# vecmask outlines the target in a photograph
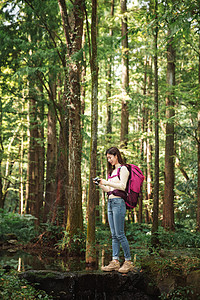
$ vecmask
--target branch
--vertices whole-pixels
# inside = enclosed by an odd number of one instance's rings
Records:
[[[58,0],[58,2],[60,9],[61,16],[63,23],[63,27],[64,31],[67,44],[69,46],[69,50],[71,48],[70,45],[71,47],[71,42],[68,29],[70,28],[69,22],[68,19],[67,9],[65,0]]]
[[[48,26],[42,17],[36,13],[34,8],[32,4],[30,4],[28,0],[25,0],[25,1],[31,8],[35,13],[38,19],[41,20],[45,28],[49,34],[50,37],[52,41],[57,52],[63,66],[64,68],[65,66],[65,61],[62,57],[62,56],[59,51],[57,47],[56,41],[55,40],[50,29],[49,30]]]
[[[199,51],[193,46],[191,42],[190,42],[184,37],[185,40],[191,47],[198,55],[199,57]]]
[[[90,38],[89,25],[87,12],[85,2],[84,0],[84,8],[85,12],[86,20],[87,33],[88,39],[89,50],[89,54],[90,68],[91,66],[92,57],[91,50],[91,45]]]
[[[180,163],[180,159],[178,154],[175,150],[175,155],[178,159],[179,163],[177,163],[177,165],[184,177],[188,182],[189,179],[189,175],[188,177],[187,173],[181,165]]]
[[[181,126],[179,122],[176,121],[175,123],[179,126],[190,136],[195,139],[198,144],[200,144],[200,140],[198,139],[197,135],[194,135],[192,134],[182,126]]]
[[[60,125],[61,126],[62,126],[61,121],[58,115],[57,110],[58,108],[59,110],[59,108],[56,102],[55,101],[53,96],[52,96],[53,94],[50,86],[49,85],[49,90],[47,87],[44,80],[43,79],[40,75],[41,74],[42,74],[44,78],[45,78],[43,73],[38,71],[37,73],[38,79],[39,79],[46,90],[49,96],[49,98],[53,103],[54,108],[56,116]]]

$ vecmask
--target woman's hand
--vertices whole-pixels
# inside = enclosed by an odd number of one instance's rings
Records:
[[[99,178],[99,184],[102,185],[102,178]]]
[[[106,185],[107,183],[108,182],[104,179],[100,178],[99,184],[102,185]]]
[[[100,178],[99,181],[100,179],[99,183],[99,187],[105,192],[109,192],[110,189],[107,185],[106,187],[107,181],[104,179]]]

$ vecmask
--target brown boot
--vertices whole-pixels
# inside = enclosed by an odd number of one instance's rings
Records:
[[[129,271],[133,271],[134,269],[133,263],[130,261],[125,261],[121,268],[118,270],[118,272],[123,273],[128,273]]]
[[[120,265],[119,261],[113,260],[108,264],[110,265],[102,267],[101,266],[101,270],[104,271],[110,272],[111,271],[118,271],[120,269]]]

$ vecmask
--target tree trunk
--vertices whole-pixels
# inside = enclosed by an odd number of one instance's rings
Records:
[[[78,54],[82,46],[83,22],[84,15],[83,11],[84,7],[84,0],[76,0],[71,4],[70,15],[68,13],[65,0],[58,0],[61,14],[63,28],[65,36],[67,48],[67,59],[66,63],[68,72],[66,75],[66,80],[68,80],[67,100],[67,104],[69,108],[69,152],[68,173],[69,177],[68,194],[68,209],[67,230],[71,238],[81,230],[83,230],[82,201],[81,180],[81,135],[80,116],[81,112],[80,89],[80,80],[81,70],[79,58]]]
[[[32,214],[32,215],[36,216],[35,209],[36,200],[38,191],[36,191],[36,146],[37,132],[36,111],[36,101],[34,96],[33,96],[30,91],[29,112],[29,116],[30,120],[29,125],[30,138],[29,143],[28,164],[29,166],[27,170],[28,171],[27,178],[28,185],[27,198],[28,202],[27,205],[28,213]]]
[[[36,224],[39,224],[39,214],[40,210],[39,187],[39,147],[40,147],[38,143],[39,135],[38,127],[39,127],[37,116],[38,113],[36,101],[36,95],[33,95],[31,91],[30,94],[31,97],[30,102],[30,135],[29,152],[29,156],[28,154],[29,159],[28,163],[29,165],[27,177],[28,185],[28,192],[27,196],[28,202],[28,212],[37,218]]]
[[[23,132],[23,128],[21,134],[20,139],[19,152],[20,156],[19,167],[19,176],[20,180],[19,191],[19,208],[18,213],[22,215],[24,211],[24,200],[23,183],[23,159],[24,145]]]
[[[86,54],[85,50],[83,50],[83,61],[82,65],[81,78],[81,115],[84,116],[85,110],[85,99],[86,89],[85,85],[86,81]],[[84,49],[85,44],[86,34],[85,29],[83,32],[83,41],[82,45],[83,49]],[[82,116],[81,125],[81,129],[84,130],[84,119]]]
[[[154,188],[153,209],[153,217],[152,232],[151,245],[156,248],[158,245],[157,233],[158,229],[158,224],[159,202],[159,118],[158,114],[159,110],[158,91],[158,59],[157,52],[158,48],[157,44],[158,40],[158,25],[157,7],[158,3],[157,0],[156,0],[154,6],[155,4],[154,9],[156,25],[154,31],[154,84],[154,107],[155,125],[154,123],[155,129],[155,166],[155,170]]]
[[[139,202],[138,217],[138,221],[141,225],[143,217],[143,195],[146,199],[146,181],[145,180],[143,187],[145,191],[145,193],[141,195],[139,198]],[[141,118],[142,116],[141,123],[141,129],[144,137],[146,136],[147,126],[147,120],[146,115],[147,109],[145,106],[145,104],[144,103],[142,107],[142,111]],[[141,152],[141,160],[144,161],[146,160],[147,146],[146,138],[142,138],[140,148],[141,146],[140,154]],[[143,93],[144,97],[146,95],[147,85],[147,60],[145,60],[144,70],[145,68],[144,76],[143,89]],[[145,169],[145,177],[147,177],[146,171]]]
[[[51,85],[51,89],[50,87],[51,92],[50,94],[52,99],[49,99],[48,112],[47,134],[47,157],[46,178],[46,183],[45,202],[44,211],[43,222],[46,222],[48,218],[50,218],[55,204],[56,194],[56,177],[57,155],[57,145],[56,124],[56,115],[54,106],[53,101],[55,101],[56,97],[56,87],[55,80],[49,84]]]
[[[67,193],[69,184],[68,167],[69,132],[69,122],[67,100],[67,83],[65,79],[64,84],[64,90],[63,94],[60,93],[61,85],[61,80],[59,80],[59,89],[58,94],[60,113],[60,126],[59,141],[57,157],[56,180],[56,193],[55,204],[53,210],[53,214],[51,222],[55,223],[56,218],[60,225],[61,224],[66,227],[68,215],[68,195]]]
[[[97,139],[98,117],[98,75],[97,52],[97,0],[92,0],[92,13],[91,36],[92,45],[91,60],[91,69],[92,83],[91,120],[91,133],[90,156],[90,166],[89,189],[89,194],[87,206],[88,220],[87,229],[86,252],[86,263],[93,263],[96,261],[95,228],[95,222],[96,212],[95,214],[97,200],[98,192],[94,183],[93,182],[93,178],[96,177],[97,161]]]
[[[44,174],[45,156],[44,137],[44,101],[40,101],[40,103],[38,111],[38,140],[37,144],[38,154],[38,190],[37,209],[37,215],[39,216],[39,220],[41,220],[43,216],[42,213],[43,201],[44,201],[43,197],[44,193]],[[39,94],[43,96],[44,98],[43,91],[43,86],[40,84],[38,84]]]
[[[200,109],[199,109],[197,118],[198,120],[198,127],[197,132],[198,130],[197,143],[198,143],[197,147],[198,151],[197,155],[198,159],[198,178],[197,195],[197,230],[200,231]],[[200,35],[199,37],[199,72],[198,76],[199,90],[200,91]],[[200,102],[200,97],[199,97],[197,101]],[[199,93],[200,96],[200,92]]]
[[[108,81],[106,85],[106,96],[107,110],[106,129],[106,133],[109,140],[111,138],[112,130],[112,112],[111,99],[111,95],[112,83],[111,85],[112,77],[112,62],[113,58],[111,53],[108,58],[107,73],[107,81]],[[109,30],[110,41],[111,49],[112,49],[113,44],[112,40],[113,36],[113,30],[111,27]],[[115,16],[114,15],[114,0],[111,0],[111,17]]]
[[[79,63],[71,63],[69,66],[69,84],[70,88],[69,105],[69,156],[68,173],[69,177],[68,196],[68,211],[67,230],[70,234],[72,236],[77,233],[78,229],[83,229],[82,202],[81,177],[81,139],[80,116],[81,111],[80,92],[80,67]],[[79,31],[78,36],[75,42],[76,45],[73,54],[81,49],[81,42],[82,32],[77,29]],[[81,20],[79,17],[80,11],[78,10],[76,17],[79,21],[77,27],[83,27],[83,14]],[[82,7],[82,1],[78,1]]]
[[[40,82],[36,80],[35,74],[28,78],[29,97],[28,110],[28,140],[29,144],[28,157],[27,178],[26,191],[26,211],[36,217],[36,225],[39,225],[41,214],[41,210],[43,203],[44,181],[44,130],[43,126],[44,114],[44,102],[38,98],[43,97],[43,88]],[[31,36],[29,35],[28,39],[31,43],[33,41]],[[29,51],[30,57],[32,54],[32,50]],[[38,71],[38,77],[41,75]]]
[[[29,93],[30,97],[29,106],[29,130],[30,134],[29,141],[29,146],[27,176],[27,192],[26,196],[27,202],[27,208],[28,212],[37,218],[36,224],[39,225],[41,214],[41,210],[43,202],[44,178],[44,138],[43,125],[44,111],[43,102],[39,107],[38,94],[42,94],[42,89],[39,85],[39,93],[37,93],[37,89],[34,86],[32,81],[29,86]]]
[[[121,4],[122,22],[121,28],[122,28],[122,64],[122,92],[121,123],[121,134],[120,138],[121,146],[125,146],[125,148],[127,144],[128,126],[129,115],[128,106],[128,100],[129,78],[129,70],[128,49],[128,40],[127,19],[126,15],[127,9],[127,1],[125,0],[121,0]]]
[[[147,114],[147,161],[147,173],[146,177],[147,185],[147,195],[148,203],[152,197],[152,173],[153,175],[152,166],[152,146],[150,140],[150,138],[152,135],[153,128],[152,123],[152,111],[148,109]],[[149,97],[151,95],[152,87],[152,64],[151,60],[150,60],[147,66],[148,68],[148,88],[147,93]],[[157,78],[155,81],[156,85],[154,93],[157,101],[158,97],[158,76],[157,71],[154,70],[154,74]],[[155,51],[157,51],[157,48],[156,37],[154,37],[155,41],[154,42]],[[155,67],[156,69],[157,67],[157,59],[154,65]]]
[[[198,113],[198,178],[197,195],[197,230],[200,231],[200,110]]]
[[[174,148],[174,121],[173,119],[175,114],[174,107],[174,101],[173,88],[175,85],[175,52],[173,42],[173,37],[169,41],[167,51],[167,76],[168,94],[166,100],[166,116],[167,120],[166,129],[165,154],[165,188],[164,192],[163,213],[163,224],[164,228],[170,230],[174,230],[174,157],[175,153]]]

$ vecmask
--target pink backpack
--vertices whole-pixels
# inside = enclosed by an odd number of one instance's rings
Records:
[[[127,195],[126,206],[127,209],[131,209],[135,207],[136,207],[138,201],[139,195],[142,189],[142,185],[144,180],[144,176],[142,172],[138,166],[131,164],[125,164],[130,174],[129,177],[127,184],[126,191]],[[120,179],[120,172],[121,166],[118,170],[117,174]]]

